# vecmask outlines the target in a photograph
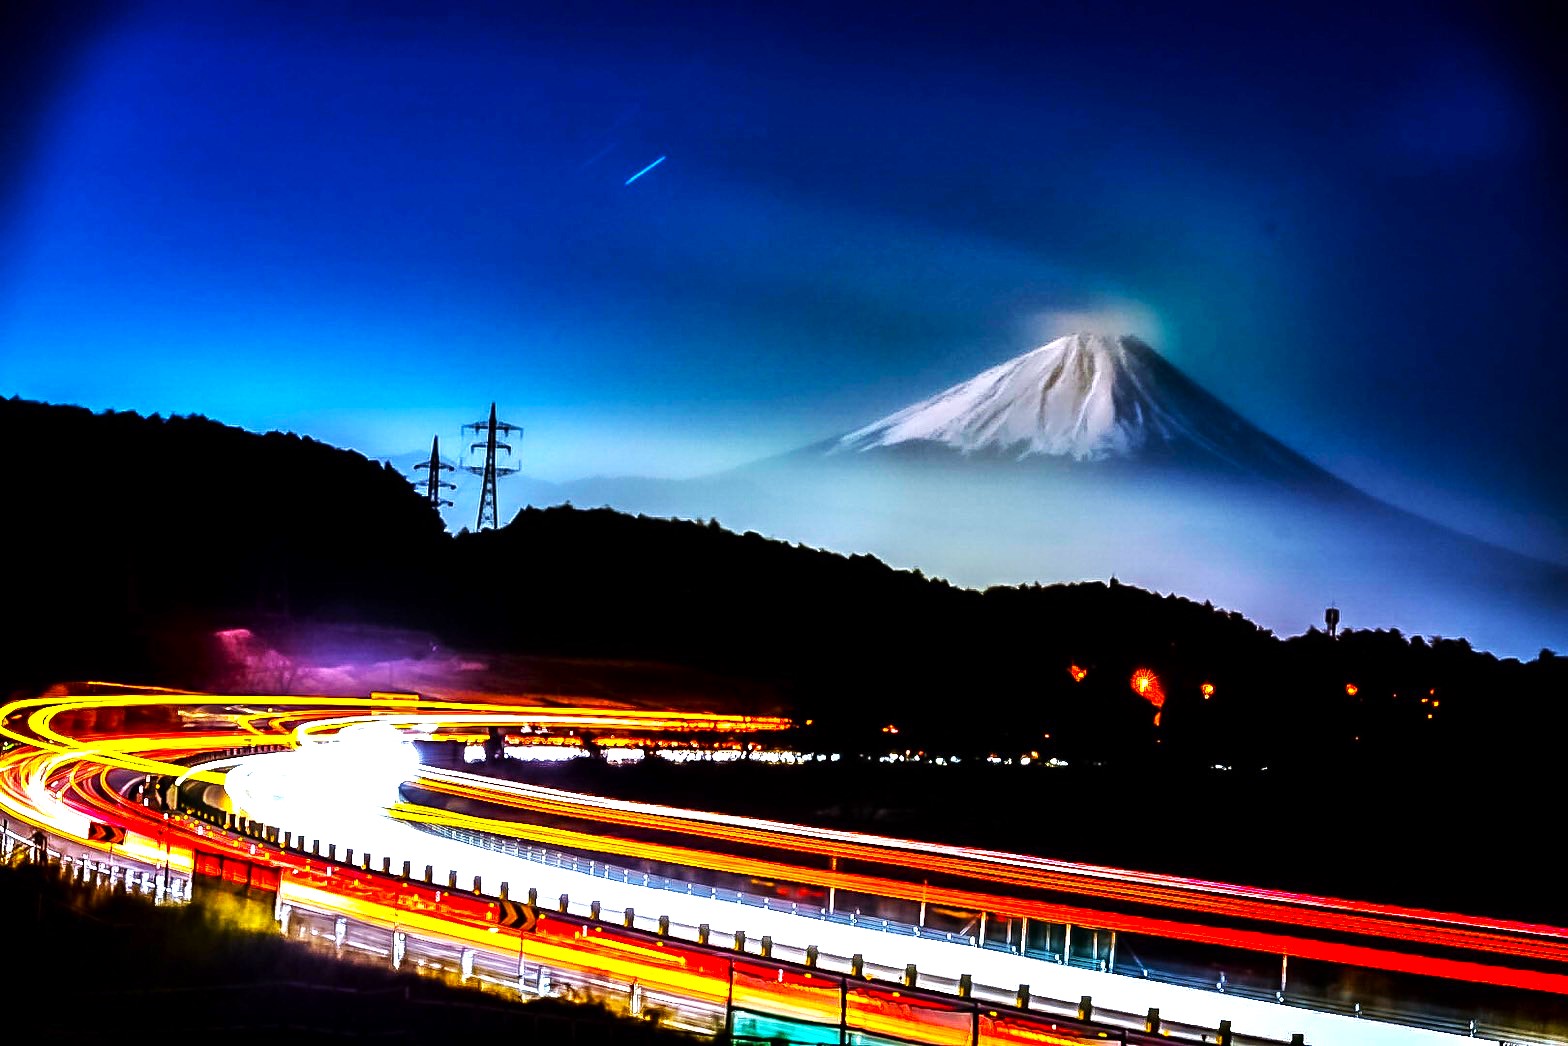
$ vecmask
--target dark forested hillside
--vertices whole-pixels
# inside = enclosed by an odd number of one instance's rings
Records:
[[[0,399],[0,441],[30,466],[8,482],[1,534],[8,553],[0,681],[14,688],[87,673],[122,673],[144,659],[146,644],[182,621],[199,628],[266,614],[393,620],[420,603],[418,561],[442,550],[447,542],[438,519],[399,475],[361,456],[293,435],[256,435],[199,417],[147,418],[127,413],[102,412]]]
[[[1525,665],[1476,652],[1462,639],[1405,638],[1396,632],[1350,631],[1335,639],[1317,631],[1283,641],[1232,612],[1111,582],[966,590],[890,568],[869,557],[847,557],[721,530],[717,525],[560,508],[523,510],[505,529],[456,538],[452,625],[478,646],[524,644],[553,652],[672,659],[781,683],[804,717],[862,738],[889,725],[888,748],[1034,750],[1073,759],[1183,756],[1207,763],[1254,765],[1303,761],[1471,759],[1477,752],[1506,753],[1511,766],[1555,744],[1568,720],[1568,679],[1568,659],[1544,657]],[[1165,702],[1156,728],[1153,703],[1131,687],[1137,670],[1151,670]]]
[[[251,434],[200,418],[147,418],[0,400],[0,437],[30,460],[50,463],[13,480],[3,516],[8,562],[0,684],[10,690],[90,675],[178,682],[157,647],[171,631],[209,629],[280,617],[426,628],[450,645],[499,651],[646,659],[691,665],[775,684],[818,732],[902,748],[1007,748],[1078,760],[1180,758],[1197,763],[1343,762],[1361,757],[1446,766],[1480,758],[1516,769],[1550,759],[1568,726],[1568,660],[1545,655],[1525,665],[1472,651],[1462,639],[1431,640],[1388,632],[1311,633],[1283,640],[1208,604],[1103,582],[970,591],[860,557],[814,550],[702,523],[633,517],[607,510],[525,509],[500,531],[450,536],[403,478],[359,455],[293,436]],[[1139,668],[1154,672],[1153,689],[1140,697],[1130,683]],[[1159,726],[1154,725],[1154,694],[1164,694]]]

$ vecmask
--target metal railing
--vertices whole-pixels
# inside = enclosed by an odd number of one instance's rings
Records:
[[[429,833],[469,845],[551,867],[623,883],[718,900],[913,937],[1015,952],[997,942],[981,943],[975,935],[948,932],[896,921],[824,908],[626,868],[603,860],[537,847],[512,838],[469,829],[427,824],[417,826]],[[1287,994],[1234,982],[1226,982],[1148,967],[1139,962],[1139,974],[1150,981],[1228,994],[1254,1001],[1296,1006],[1309,1010],[1500,1042],[1506,1046],[1562,1046],[1562,1040],[1539,1037],[1522,1029],[1473,1018],[1448,1017],[1393,1006],[1372,1004],[1295,990]],[[1072,967],[1107,972],[1106,963],[1077,956],[1068,961]],[[1014,998],[1013,990],[974,985],[976,992],[986,991],[999,1002]],[[1048,961],[1062,962],[1061,953],[1032,950],[1020,954]],[[1130,1026],[1143,1026],[1143,1016],[1120,1014]],[[1074,1012],[1076,1004],[1059,1000],[1054,1005],[1064,1013]],[[886,976],[897,979],[904,971],[889,969]],[[936,981],[922,975],[922,984]],[[1040,1006],[1051,1006],[1051,1000],[1041,1000]]]
[[[127,858],[103,857],[91,848],[51,837],[37,828],[22,835],[6,820],[0,827],[0,851],[6,863],[25,861],[57,868],[73,881],[101,890],[120,891],[150,898],[159,904],[181,904],[189,901],[189,880],[171,875],[166,867],[150,866]]]

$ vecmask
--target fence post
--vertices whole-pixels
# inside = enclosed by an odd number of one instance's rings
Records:
[[[1089,1021],[1093,1020],[1094,1009],[1091,997],[1087,995],[1081,996],[1078,1009],[1078,1019],[1082,1021]]]

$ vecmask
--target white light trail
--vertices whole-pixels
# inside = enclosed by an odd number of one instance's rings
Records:
[[[465,884],[478,874],[489,891],[505,880],[516,897],[535,887],[546,909],[564,892],[577,904],[598,900],[607,914],[635,908],[641,926],[662,915],[687,928],[704,922],[726,936],[741,929],[751,941],[768,934],[779,945],[800,949],[815,944],[826,955],[862,954],[868,963],[899,969],[913,962],[924,977],[952,980],[969,973],[976,983],[1010,990],[1027,983],[1036,997],[1069,1000],[1091,995],[1098,1009],[1140,1013],[1157,1006],[1165,1020],[1216,1029],[1223,1018],[1240,1034],[1286,1040],[1299,1031],[1315,1046],[1426,1046],[1474,1044],[1471,1038],[1338,1015],[1113,974],[1080,969],[1030,957],[884,931],[609,880],[497,853],[430,834],[387,815],[386,801],[372,801],[364,789],[350,788],[337,801],[329,794],[335,786],[385,767],[364,745],[312,745],[315,758],[331,756],[335,772],[324,775],[316,765],[302,765],[302,752],[276,753],[244,757],[230,773],[227,787],[236,807],[254,819],[344,849],[393,859],[394,868],[409,860],[418,874],[430,864],[439,883],[454,869]]]

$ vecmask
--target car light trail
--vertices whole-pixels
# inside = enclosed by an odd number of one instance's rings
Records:
[[[617,935],[612,928],[546,918],[547,932],[510,943],[486,919],[486,901],[428,883],[408,883],[128,803],[110,784],[111,771],[185,778],[198,785],[224,785],[245,814],[284,828],[307,828],[312,837],[441,871],[459,867],[490,882],[517,881],[628,908],[772,935],[785,948],[811,943],[869,955],[891,969],[917,962],[923,984],[971,973],[1001,984],[1027,980],[1063,999],[1089,993],[1133,1011],[1153,1004],[1198,1026],[1214,1027],[1221,1012],[1245,1019],[1248,1034],[1286,1036],[1294,1029],[1325,1045],[1344,1033],[1336,1016],[1082,970],[1016,955],[685,896],[541,866],[431,835],[416,825],[455,827],[562,847],[1039,919],[1388,970],[1487,982],[1568,995],[1568,929],[1285,892],[580,795],[431,768],[392,767],[384,780],[369,772],[379,734],[396,744],[414,734],[454,736],[492,726],[607,731],[634,735],[754,733],[787,729],[787,719],[429,701],[407,694],[356,698],[215,696],[93,683],[89,692],[15,701],[0,710],[0,733],[24,746],[0,759],[0,806],[67,839],[84,840],[89,819],[125,826],[124,858],[188,871],[194,849],[215,849],[280,870],[279,904],[340,914],[394,934],[399,927],[491,953],[518,949],[551,966],[595,971],[712,1008],[732,992],[777,1016],[828,1023],[822,999],[806,981],[786,982],[783,967],[767,967],[780,987],[758,987],[733,972],[739,958],[718,960],[674,939],[649,945],[647,935]],[[930,1043],[972,1033],[985,1042],[1084,1042],[1006,1015],[993,1019],[887,988],[847,988],[844,969],[829,972],[863,1031]],[[592,830],[537,825],[396,800],[394,785],[412,776],[418,787],[511,811],[566,817]],[[157,715],[185,712],[200,729],[87,729],[79,719],[104,709]],[[1356,1043],[1447,1041],[1448,1035],[1357,1021]],[[876,865],[876,872],[816,868],[801,856]],[[659,842],[604,833],[603,825],[670,836]],[[317,791],[299,795],[300,780],[313,780]],[[915,875],[945,877],[940,886],[920,882]],[[702,849],[696,839],[730,849]]]
[[[1035,888],[1063,889],[1087,895],[1144,901],[1168,907],[1385,936],[1394,939],[1461,946],[1483,951],[1568,961],[1568,931],[1530,923],[1489,920],[1390,905],[1378,905],[1040,859],[973,848],[949,846],[588,796],[449,770],[423,767],[416,784],[432,791],[492,802],[515,809],[618,825],[905,867],[927,872]],[[838,885],[823,870],[794,866],[792,878],[821,886]],[[596,843],[586,836],[562,845],[593,849]],[[646,856],[624,848],[612,852],[632,856]]]

